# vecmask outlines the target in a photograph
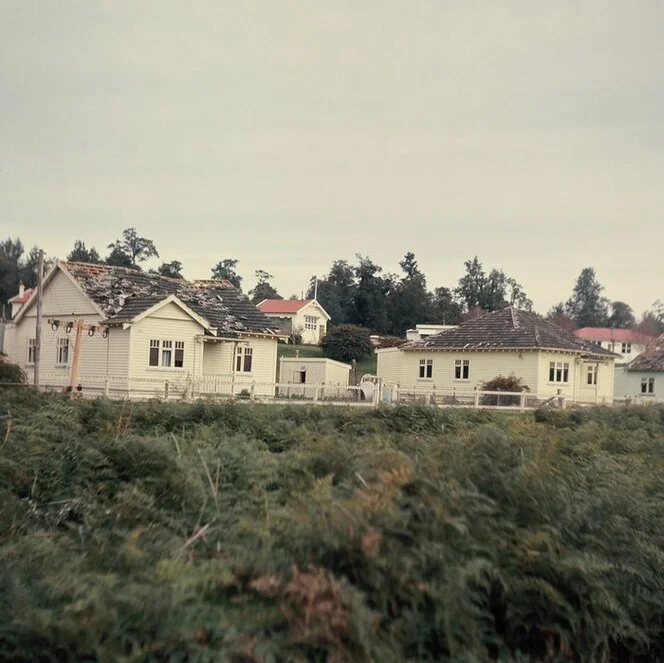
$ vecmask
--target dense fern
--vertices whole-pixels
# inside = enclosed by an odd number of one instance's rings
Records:
[[[658,661],[664,644],[664,408],[591,409],[578,412],[537,412],[536,416],[442,410],[428,407],[357,409],[206,404],[132,404],[72,400],[4,390],[0,402],[0,660],[5,661],[468,661]]]

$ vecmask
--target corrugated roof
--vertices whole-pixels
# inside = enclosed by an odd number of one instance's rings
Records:
[[[650,344],[646,350],[635,358],[628,366],[628,371],[651,372],[664,372],[664,333]]]
[[[615,354],[586,342],[561,328],[533,313],[516,309],[512,307],[506,307],[461,324],[457,327],[418,341],[412,341],[401,346],[401,350],[409,351],[432,350],[480,350],[505,349],[509,350],[528,349],[546,349],[565,350],[591,356],[615,357]]]
[[[314,300],[309,299],[301,300],[266,299],[261,302],[257,305],[260,311],[264,313],[279,314],[295,313]]]
[[[629,329],[608,328],[600,327],[585,327],[574,331],[575,336],[582,339],[590,341],[612,341],[648,344],[655,340],[655,338],[641,333],[635,330]]]
[[[188,307],[215,328],[220,336],[235,336],[245,333],[278,334],[276,326],[254,306],[244,294],[226,280],[204,280],[191,282],[163,277],[157,274],[120,267],[72,262],[62,262],[61,266],[75,279],[85,294],[97,304],[109,321],[120,323],[130,321],[173,294]]]

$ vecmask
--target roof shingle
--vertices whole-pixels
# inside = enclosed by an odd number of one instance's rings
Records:
[[[513,350],[542,349],[565,350],[586,355],[615,357],[615,354],[579,339],[572,334],[535,314],[510,307],[506,307],[461,324],[457,327],[418,341],[413,341],[401,346],[402,350],[410,351],[429,350],[481,350],[502,349]]]
[[[662,334],[642,353],[635,358],[629,365],[627,371],[652,372],[664,372],[664,334]]]
[[[63,261],[60,265],[74,278],[86,295],[95,302],[110,322],[129,322],[156,304],[173,295],[215,328],[220,336],[236,336],[243,333],[279,334],[276,326],[254,306],[244,294],[225,280],[203,280],[190,282],[161,276],[157,274],[120,267]]]

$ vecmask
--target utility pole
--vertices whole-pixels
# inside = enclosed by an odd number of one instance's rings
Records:
[[[43,308],[43,282],[44,260],[44,252],[41,248],[39,251],[37,289],[37,314],[35,334],[34,379],[34,386],[38,389],[40,385],[40,365],[41,343],[41,335]]]
[[[76,338],[74,348],[73,359],[70,378],[70,389],[72,393],[76,386],[81,346],[83,338],[82,332],[84,328],[84,324],[82,320],[78,319],[76,325]]]

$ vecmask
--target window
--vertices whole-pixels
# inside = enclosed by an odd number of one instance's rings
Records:
[[[149,367],[178,368],[184,368],[184,342],[179,341],[151,339],[149,343]],[[175,351],[173,353],[173,347],[175,347]]]
[[[314,316],[305,316],[305,329],[316,330],[317,328],[318,318]]]
[[[237,348],[236,363],[236,372],[240,372],[251,373],[252,369],[252,360],[253,348],[245,346],[244,347],[240,346]]]
[[[597,385],[598,366],[594,365],[595,366],[587,366],[587,385]]]
[[[432,379],[433,359],[420,359],[419,364],[419,378],[424,379]]]
[[[172,341],[168,340],[164,340],[162,343],[162,356],[161,367],[170,367],[172,359]]]
[[[641,379],[641,394],[654,394],[654,389],[655,377],[645,377]]]
[[[631,343],[629,342],[623,342],[621,348],[621,352],[622,354],[626,354],[631,353]]]
[[[569,363],[565,362],[550,362],[549,367],[549,382],[564,383],[569,383]]]
[[[35,365],[36,349],[36,338],[28,338],[27,355],[27,365]]]
[[[175,341],[174,368],[183,368],[184,362],[184,342],[180,341]]]
[[[68,338],[58,338],[56,350],[56,364],[61,366],[65,366],[69,364],[69,347],[70,347]]]
[[[461,379],[465,380],[469,379],[469,360],[455,360],[455,379]]]

